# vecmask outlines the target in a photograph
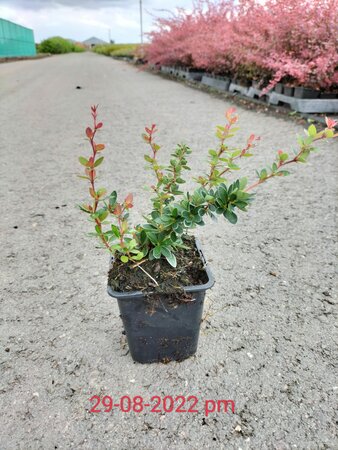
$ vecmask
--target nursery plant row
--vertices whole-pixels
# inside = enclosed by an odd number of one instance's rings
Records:
[[[181,67],[194,71],[194,75],[186,75],[195,80],[199,77],[217,89],[239,92],[250,97],[261,97],[265,95],[271,104],[288,103],[292,109],[302,112],[337,112],[338,74],[338,54],[336,36],[338,25],[337,5],[335,0],[267,0],[263,2],[259,0],[219,0],[215,2],[201,0],[194,3],[194,7],[189,11],[181,10],[167,18],[161,18],[156,21],[156,28],[150,34],[150,43],[144,46],[144,56],[148,64],[164,67],[164,71],[172,71],[172,75],[185,76]],[[216,81],[218,76],[225,77],[225,80]],[[197,75],[198,70],[206,73]]]
[[[334,93],[323,92],[309,88],[301,87],[291,87],[282,83],[277,83],[273,89],[267,92],[260,88],[259,83],[255,82],[243,84],[240,82],[227,77],[216,76],[203,71],[184,68],[180,67],[162,66],[159,68],[153,65],[150,67],[155,70],[160,69],[162,73],[182,79],[199,82],[216,90],[222,92],[229,92],[235,94],[237,93],[252,99],[259,99],[273,105],[289,105],[292,110],[303,113],[338,113],[338,94]]]

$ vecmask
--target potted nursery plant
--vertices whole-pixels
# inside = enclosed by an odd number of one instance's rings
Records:
[[[314,147],[315,141],[338,136],[334,131],[335,121],[326,118],[327,128],[318,132],[313,124],[309,128],[305,137],[299,139],[299,149],[291,156],[280,150],[273,165],[258,171],[258,179],[250,185],[245,177],[229,184],[224,177],[230,172],[239,169],[238,163],[241,158],[251,157],[258,138],[252,134],[242,148],[231,148],[226,141],[235,134],[238,119],[233,108],[226,112],[226,125],[217,127],[218,148],[209,152],[209,170],[195,178],[196,188],[191,192],[181,192],[181,186],[185,183],[184,174],[189,170],[188,157],[191,151],[187,144],[178,145],[172,154],[169,164],[165,166],[158,164],[159,145],[155,141],[156,125],[144,129],[143,139],[150,149],[144,158],[154,174],[155,181],[150,187],[152,194],[152,210],[144,215],[144,223],[132,226],[129,221],[129,213],[133,205],[133,194],[128,194],[124,200],[119,200],[116,191],[110,193],[104,188],[97,188],[97,169],[103,162],[104,144],[97,143],[97,135],[103,124],[97,121],[97,106],[92,106],[93,125],[85,130],[91,147],[90,158],[79,157],[85,172],[82,176],[89,184],[90,201],[80,205],[80,209],[88,215],[94,226],[94,234],[111,254],[110,267],[108,278],[108,294],[117,299],[131,354],[135,361],[145,363],[185,359],[196,352],[205,294],[206,290],[213,286],[214,280],[206,264],[198,242],[188,233],[191,229],[204,224],[208,217],[215,219],[221,215],[232,224],[237,223],[237,213],[246,210],[254,198],[253,189],[270,179],[288,175],[286,168],[289,164],[306,162]]]
[[[227,91],[229,88],[231,81],[230,77],[228,76],[224,76],[217,74],[209,73],[205,73],[202,78],[201,83],[212,88],[222,91]]]

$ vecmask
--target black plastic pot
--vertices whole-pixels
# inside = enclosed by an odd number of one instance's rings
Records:
[[[320,98],[323,99],[338,99],[338,93],[328,92],[321,92],[320,94]]]
[[[181,78],[188,80],[201,81],[204,73],[205,72],[197,69],[194,69],[180,68],[177,73],[176,75]]]
[[[230,78],[218,76],[216,76],[209,74],[204,74],[201,81],[203,84],[218,90],[223,91],[227,91],[229,87],[231,81]]]
[[[294,87],[292,87],[284,85],[283,88],[283,93],[284,95],[292,97],[294,94]]]
[[[305,99],[314,99],[319,98],[320,91],[319,93],[319,91],[308,88],[302,87],[295,87],[294,93],[294,97],[296,98]]]
[[[108,285],[108,294],[117,299],[119,308],[132,358],[137,362],[142,363],[181,361],[195,354],[197,349],[201,321],[206,290],[213,286],[214,280],[210,270],[205,266],[206,273],[208,280],[205,284],[185,287],[184,292],[192,297],[188,300],[183,297],[181,302],[173,302],[170,296],[163,294],[148,298],[141,292],[133,292],[123,293],[112,290]],[[205,260],[198,242],[196,242],[196,246],[205,265]]]
[[[274,91],[279,94],[283,94],[283,84],[281,83],[277,83],[274,88]]]

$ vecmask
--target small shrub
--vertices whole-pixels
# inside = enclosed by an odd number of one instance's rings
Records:
[[[39,53],[62,54],[74,52],[82,52],[86,50],[79,45],[75,44],[68,40],[61,37],[51,37],[41,42],[38,46],[38,51]]]
[[[84,174],[79,176],[88,182],[90,200],[80,205],[80,209],[88,215],[94,226],[94,236],[99,238],[103,247],[107,249],[124,263],[136,264],[140,261],[164,258],[175,268],[177,263],[175,254],[179,248],[185,248],[183,240],[189,230],[204,225],[208,217],[215,220],[220,215],[234,225],[238,221],[237,214],[246,210],[255,198],[251,191],[269,180],[290,175],[286,169],[291,164],[305,163],[315,148],[315,143],[324,139],[338,137],[334,130],[336,122],[331,119],[326,119],[327,126],[325,130],[319,132],[312,123],[306,132],[306,137],[298,137],[298,147],[293,154],[280,150],[276,154],[275,160],[270,166],[257,170],[257,180],[251,183],[244,177],[231,182],[227,179],[231,173],[240,170],[240,160],[253,156],[253,150],[259,139],[252,133],[243,145],[234,147],[227,142],[236,133],[238,118],[233,107],[226,114],[226,121],[224,125],[216,127],[216,133],[219,143],[217,148],[208,150],[208,169],[195,177],[196,187],[190,192],[184,192],[182,187],[186,181],[186,174],[189,170],[188,159],[191,152],[190,148],[184,144],[178,145],[171,155],[168,165],[161,165],[157,157],[161,147],[156,141],[156,124],[146,128],[142,136],[149,149],[144,158],[154,176],[154,180],[149,187],[152,197],[152,210],[144,215],[145,223],[132,226],[129,221],[129,214],[134,204],[133,195],[129,193],[123,201],[119,200],[116,190],[109,193],[106,188],[97,186],[97,169],[103,162],[105,145],[96,141],[97,135],[103,124],[97,120],[97,106],[92,106],[93,125],[84,131],[92,149],[89,157],[80,156],[79,160],[84,169]],[[112,218],[112,223],[106,219]]]

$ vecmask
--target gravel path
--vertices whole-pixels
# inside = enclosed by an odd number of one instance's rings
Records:
[[[337,145],[332,142],[320,144],[321,150],[307,165],[293,168],[294,175],[259,189],[256,201],[247,214],[241,214],[237,227],[223,221],[197,231],[217,282],[208,295],[197,356],[181,363],[145,366],[133,363],[126,347],[116,303],[105,293],[108,255],[95,247],[95,242],[85,236],[91,226],[74,206],[87,197],[85,183],[74,176],[79,171],[78,156],[89,152],[83,129],[90,123],[90,105],[98,102],[104,126],[100,137],[107,144],[106,163],[102,170],[102,183],[125,194],[132,190],[136,196],[133,215],[137,221],[148,203],[147,194],[142,188],[150,178],[142,160],[146,149],[140,138],[144,125],[156,122],[160,128],[158,139],[164,146],[162,157],[168,156],[175,144],[185,140],[193,150],[191,165],[195,173],[204,164],[206,152],[215,142],[214,127],[224,121],[224,111],[231,105],[209,95],[105,57],[85,53],[0,65],[1,168],[1,215],[0,386],[0,450],[17,449],[157,449],[337,449],[337,380],[335,370],[337,339],[335,276],[337,180]],[[291,148],[302,128],[292,122],[239,108],[241,129],[234,141],[240,142],[252,132],[262,137],[256,157],[246,163],[249,174],[273,159],[275,150]],[[110,413],[91,414],[89,399],[92,395],[133,396],[197,395],[200,413],[123,413],[117,410]],[[236,404],[235,414],[216,412],[206,417],[202,407],[206,399],[233,399]]]

